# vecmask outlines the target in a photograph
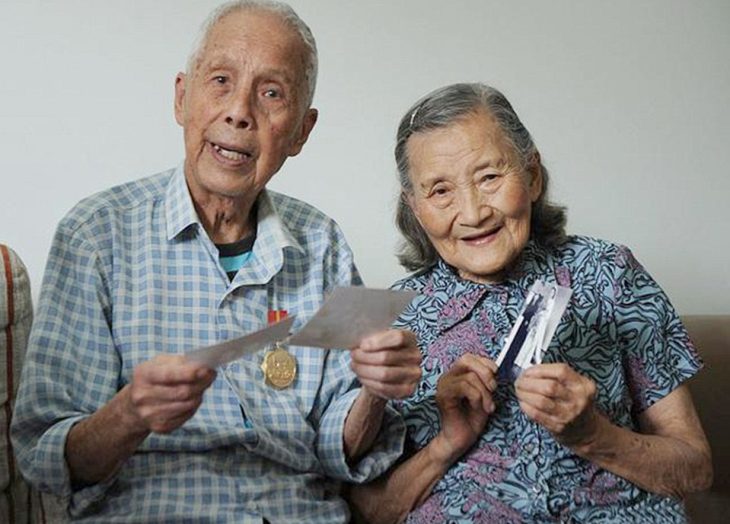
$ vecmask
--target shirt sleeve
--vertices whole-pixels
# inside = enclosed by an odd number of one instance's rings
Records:
[[[344,448],[344,427],[346,418],[360,390],[358,381],[351,369],[349,351],[329,350],[327,357],[322,385],[314,409],[317,418],[319,422],[316,445],[316,452],[326,475],[336,479],[359,483],[371,480],[385,472],[402,454],[405,435],[405,425],[401,416],[391,407],[387,406],[383,419],[380,432],[369,453],[364,456],[356,464],[348,465]],[[353,260],[352,253],[338,226],[333,225],[331,248],[328,258],[326,274],[330,275],[329,283],[326,287],[328,292],[335,286],[345,286],[362,285],[362,281]]]
[[[662,289],[634,257],[629,249],[621,246],[615,254],[614,309],[618,343],[622,351],[623,362],[635,414],[643,411],[667,395],[700,370],[703,364],[672,304]]]
[[[46,268],[38,310],[32,329],[12,425],[12,436],[22,474],[38,489],[60,496],[79,509],[99,499],[113,481],[80,489],[72,488],[64,452],[67,435],[73,425],[96,411],[117,392],[120,364],[112,339],[108,319],[109,307],[107,284],[100,257],[74,224],[66,220],[60,224],[53,241]],[[91,233],[103,235],[102,230]]]

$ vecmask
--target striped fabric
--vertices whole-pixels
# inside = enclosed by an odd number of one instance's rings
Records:
[[[257,236],[250,261],[230,281],[220,263],[218,251],[201,226],[189,194],[181,168],[112,189],[81,202],[60,224],[51,250],[19,394],[12,429],[20,468],[37,488],[69,498],[69,511],[80,522],[219,522],[256,523],[346,522],[350,514],[338,494],[339,480],[366,481],[383,472],[400,454],[405,429],[395,412],[386,414],[386,428],[372,453],[351,467],[343,458],[342,425],[357,391],[347,352],[290,346],[297,360],[297,379],[291,387],[280,391],[266,385],[260,368],[264,351],[249,355],[220,369],[195,416],[169,435],[151,434],[109,482],[73,490],[64,459],[64,441],[71,425],[96,411],[130,380],[135,365],[161,353],[180,353],[245,334],[266,325],[268,311],[285,310],[296,317],[295,330],[316,312],[327,293],[337,286],[361,283],[351,253],[337,224],[318,211],[297,200],[265,190],[258,199]]]
[[[22,363],[32,319],[30,286],[27,272],[19,257],[7,246],[0,244],[0,332],[0,409],[0,523],[17,524],[30,522],[30,492],[21,478],[13,456],[13,450],[10,440],[10,422],[15,400]]]

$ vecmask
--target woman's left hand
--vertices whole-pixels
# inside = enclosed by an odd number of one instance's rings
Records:
[[[525,415],[551,432],[557,441],[568,447],[574,448],[587,444],[595,438],[599,425],[598,417],[594,407],[596,387],[593,381],[579,374],[566,364],[558,363],[554,364],[542,364],[531,367],[524,371],[515,383],[516,396]]]

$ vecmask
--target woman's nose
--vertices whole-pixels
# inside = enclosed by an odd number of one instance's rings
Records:
[[[492,212],[491,208],[481,192],[476,187],[472,187],[462,192],[459,204],[460,221],[464,226],[476,227],[480,225]]]

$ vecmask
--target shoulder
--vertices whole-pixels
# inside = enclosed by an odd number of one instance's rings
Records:
[[[163,200],[169,180],[175,170],[169,170],[161,173],[112,187],[81,200],[77,205],[73,207],[61,221],[59,227],[73,234],[87,227],[93,229],[104,228],[105,224],[117,217],[128,214]]]
[[[276,211],[279,215],[283,223],[294,233],[310,233],[313,231],[323,231],[338,227],[335,221],[324,213],[312,205],[290,196],[270,190],[266,190]]]
[[[345,255],[351,258],[351,250],[343,232],[337,222],[323,212],[311,205],[298,199],[276,192],[267,190],[270,201],[283,226],[298,244],[311,256],[323,256],[327,253],[336,256]]]
[[[573,269],[594,270],[600,268],[607,269],[620,269],[628,265],[637,264],[631,251],[627,246],[617,243],[593,237],[574,235],[567,237],[564,242],[552,249],[557,264]]]
[[[434,268],[426,268],[428,269],[421,270],[397,281],[391,285],[391,289],[398,290],[412,290],[420,293],[427,287],[431,279]]]

